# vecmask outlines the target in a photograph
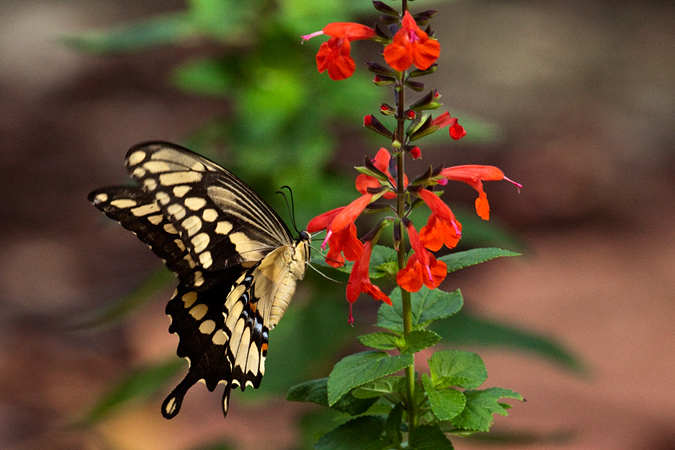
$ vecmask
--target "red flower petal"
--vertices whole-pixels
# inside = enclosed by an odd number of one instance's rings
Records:
[[[354,23],[337,22],[335,23],[331,23],[325,26],[322,31],[327,35],[340,38],[345,38],[350,41],[368,39],[372,38],[376,35],[375,30],[362,24]]]
[[[415,22],[414,18],[406,11],[401,23],[402,27],[395,35],[392,43],[385,47],[383,55],[387,63],[396,70],[401,71],[406,71],[413,63],[418,68],[422,70],[428,69],[437,59],[440,54],[440,43],[430,38]]]
[[[316,57],[318,71],[322,73],[327,70],[330,78],[336,81],[348,78],[355,72],[355,65],[354,61],[350,56],[350,45],[349,40],[343,38],[331,37],[328,41],[323,43],[320,47]]]
[[[332,221],[340,212],[347,207],[341,207],[329,211],[322,214],[310,220],[307,226],[307,232],[312,233],[322,230],[327,228]]]
[[[341,230],[351,223],[353,223],[369,203],[372,198],[372,194],[365,194],[352,202],[339,213],[333,220],[329,227],[330,230],[334,232]]]
[[[379,288],[370,282],[369,273],[369,265],[372,249],[372,241],[367,241],[364,246],[363,252],[360,258],[355,261],[349,280],[346,293],[347,299],[350,303],[355,302],[362,291],[377,300],[381,300],[391,305],[391,300]]]

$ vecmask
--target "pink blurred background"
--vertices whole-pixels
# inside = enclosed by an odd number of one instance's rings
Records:
[[[489,385],[511,387],[528,399],[511,410],[508,418],[496,417],[497,428],[517,428],[539,433],[574,433],[570,441],[529,446],[538,449],[558,448],[630,450],[665,450],[675,448],[675,334],[672,327],[675,320],[675,200],[675,4],[662,1],[476,1],[441,3],[435,24],[443,48],[441,90],[452,108],[500,125],[504,133],[498,145],[478,148],[471,162],[496,165],[525,186],[519,196],[508,183],[486,185],[493,212],[530,247],[525,257],[469,268],[445,288],[461,288],[473,311],[556,338],[582,359],[591,371],[585,378],[536,358],[508,351],[480,350],[490,372]],[[73,52],[54,40],[63,34],[182,8],[178,1],[83,1],[2,1],[0,9],[0,306],[0,449],[182,449],[223,436],[241,449],[288,449],[294,444],[294,414],[307,406],[277,401],[247,406],[223,423],[216,401],[202,388],[178,419],[167,423],[159,414],[157,404],[139,405],[109,419],[86,435],[59,427],[89,405],[131,366],[160,359],[175,347],[163,310],[169,291],[123,326],[95,333],[65,332],[64,323],[128,289],[156,258],[123,229],[103,226],[98,213],[85,201],[88,190],[124,177],[123,156],[129,146],[148,139],[177,140],[212,116],[226,112],[224,104],[178,93],[166,83],[165,73],[188,48],[173,48],[125,57],[90,56]],[[456,448],[479,448],[478,444],[455,439]]]

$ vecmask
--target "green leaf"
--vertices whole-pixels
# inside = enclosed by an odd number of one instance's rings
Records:
[[[458,312],[463,307],[463,300],[459,290],[452,293],[445,292],[438,289],[432,290],[422,287],[421,291],[411,294],[412,318],[412,322],[413,328],[420,329],[424,328],[433,321],[446,318]],[[403,333],[402,301],[400,288],[396,288],[391,292],[390,297],[392,301],[392,306],[386,304],[380,305],[376,326],[399,333]]]
[[[400,352],[404,354],[412,354],[434,345],[441,340],[441,336],[434,332],[429,330],[414,330],[408,334],[408,335],[405,339],[405,346]]]
[[[185,13],[159,15],[150,19],[102,31],[90,31],[64,37],[63,41],[68,45],[78,50],[93,53],[125,53],[141,51],[160,46],[178,42],[186,39],[193,35],[194,28]]]
[[[398,270],[397,254],[394,248],[377,245],[372,250],[369,273],[371,279],[376,279],[391,275],[395,276]]]
[[[454,448],[451,442],[441,430],[437,426],[431,425],[421,425],[412,430],[409,436],[408,448],[411,450],[453,450]]]
[[[182,91],[195,94],[212,97],[225,97],[232,96],[232,92],[235,82],[232,68],[234,61],[224,60],[204,59],[200,58],[184,62],[174,69],[171,75],[171,80],[172,84]]]
[[[396,334],[385,332],[378,332],[356,337],[362,345],[380,350],[391,350],[400,348],[403,344],[402,338]]]
[[[134,401],[141,401],[148,398],[164,388],[172,379],[177,372],[186,365],[183,359],[173,358],[167,363],[145,367],[130,374],[96,403],[83,422],[90,424],[97,422],[104,418],[124,405]]]
[[[333,405],[345,394],[354,388],[362,385],[368,382],[396,372],[412,364],[414,360],[412,355],[401,355],[391,356],[384,352],[364,352],[348,356],[343,359],[336,364],[329,377],[328,384],[328,398],[329,406]]]
[[[461,312],[453,317],[434,323],[434,329],[445,340],[462,346],[477,345],[499,347],[508,347],[534,353],[540,356],[548,358],[568,368],[581,373],[585,371],[583,364],[574,356],[566,350],[557,342],[551,338],[490,320],[477,317]]]
[[[349,421],[323,436],[313,447],[316,450],[383,450],[389,447],[386,443],[381,438],[384,427],[385,419],[375,416],[363,416]]]
[[[354,397],[362,399],[375,398],[392,394],[401,396],[405,391],[405,377],[400,377],[392,376],[383,378],[366,383],[361,386],[356,388],[350,392]]]
[[[327,391],[327,384],[328,378],[313,380],[291,387],[288,392],[287,401],[306,402],[315,403],[324,406],[328,406]],[[365,399],[365,397],[357,398],[350,393],[343,395],[331,408],[352,415],[356,415],[361,414],[368,410],[377,400],[376,398],[369,399]]]
[[[513,256],[518,256],[521,254],[497,248],[478,248],[465,251],[453,253],[438,258],[438,260],[445,262],[448,267],[448,274],[466,267],[474,265],[500,257]]]
[[[153,296],[164,289],[171,282],[175,280],[175,276],[163,266],[162,266],[143,281],[130,293],[106,306],[104,309],[93,313],[93,317],[85,318],[81,319],[81,322],[73,325],[74,328],[90,328],[110,325],[120,321],[127,317],[130,313],[148,303],[154,298]]]
[[[521,395],[509,389],[497,388],[489,388],[489,389],[477,391],[464,391],[467,403],[463,411],[457,416],[451,420],[452,424],[459,428],[462,428],[467,430],[488,431],[493,422],[493,414],[496,413],[505,416],[509,415],[505,407],[497,401],[503,398],[508,398],[522,401],[523,399]]]
[[[387,417],[384,430],[385,432],[385,437],[386,441],[389,446],[398,447],[402,440],[402,432],[401,427],[404,408],[402,403],[397,403]]]
[[[459,386],[466,389],[474,389],[480,386],[488,377],[487,370],[484,363],[479,355],[470,352],[457,350],[444,350],[434,353],[429,360],[429,366],[434,386],[439,387]]]
[[[467,401],[464,395],[458,390],[450,388],[438,390],[434,387],[434,384],[427,374],[422,374],[422,382],[429,399],[434,415],[441,420],[449,420],[460,414],[465,407]]]

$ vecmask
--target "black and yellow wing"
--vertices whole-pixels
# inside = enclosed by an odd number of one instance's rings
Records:
[[[169,419],[177,414],[187,390],[198,381],[203,381],[211,392],[220,383],[224,384],[223,411],[227,414],[230,389],[234,386],[257,388],[261,382],[268,345],[268,333],[281,319],[294,293],[296,281],[302,279],[309,256],[309,235],[304,231],[295,241],[279,216],[246,184],[224,168],[201,156],[177,145],[163,142],[151,142],[131,147],[126,158],[127,170],[139,186],[116,186],[94,190],[88,197],[98,209],[133,232],[154,251],[178,277],[180,283],[165,310],[172,320],[168,331],[179,335],[178,355],[189,360],[189,372],[162,404],[162,414]]]

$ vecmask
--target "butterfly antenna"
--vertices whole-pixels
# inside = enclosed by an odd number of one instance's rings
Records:
[[[340,284],[347,284],[349,283],[337,280],[336,280],[328,276],[319,270],[315,267],[309,262],[306,262],[307,265],[320,275],[326,279],[334,282]]]
[[[283,185],[277,193],[283,195],[285,199],[290,218],[291,218],[291,223],[297,234],[301,233],[300,232],[297,227],[295,217],[295,213],[294,200],[292,190],[288,185]],[[291,199],[290,204],[286,195],[282,190],[284,188],[288,190]]]

